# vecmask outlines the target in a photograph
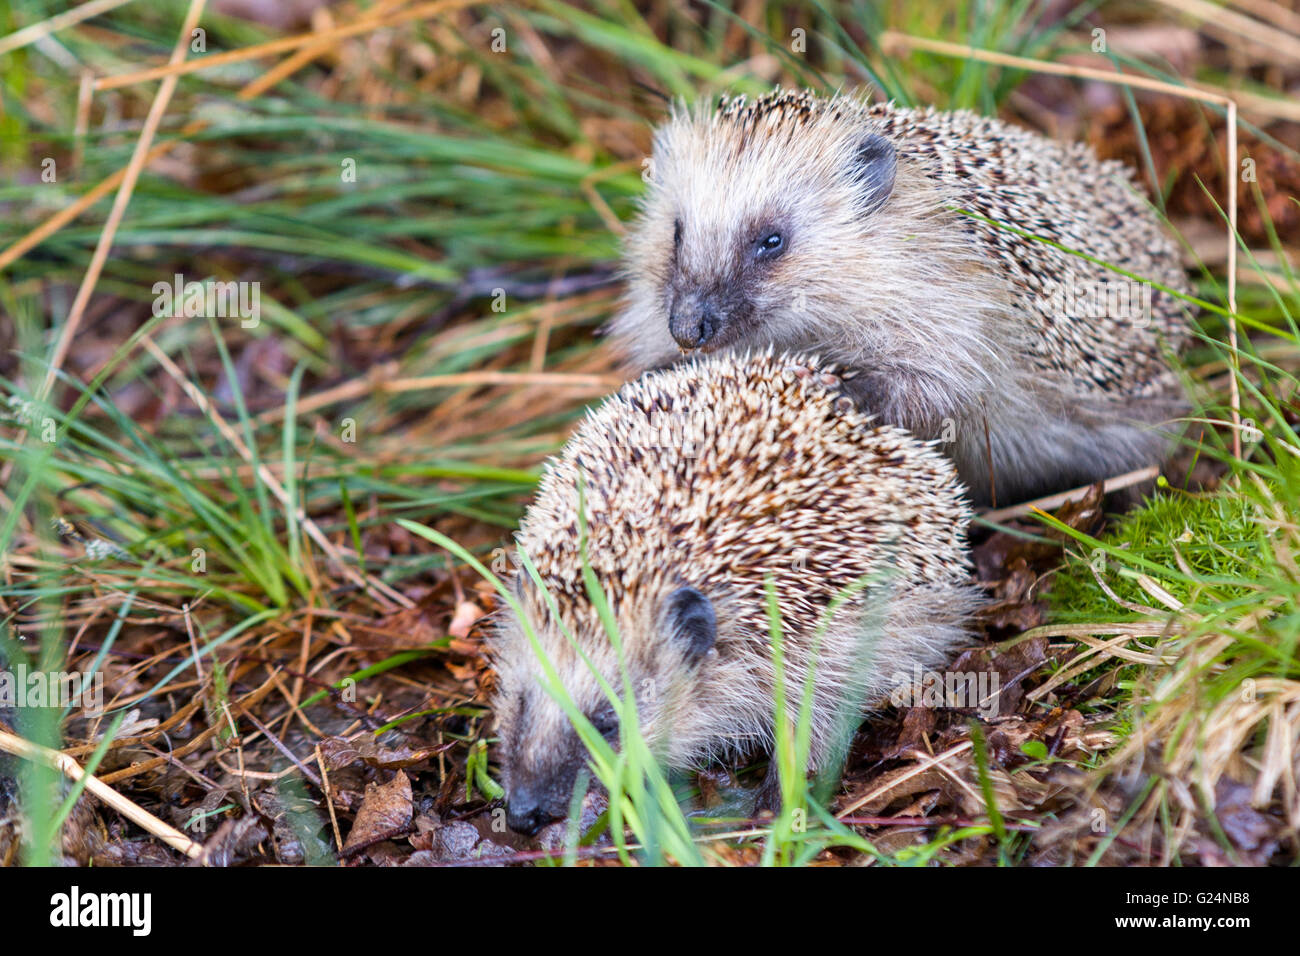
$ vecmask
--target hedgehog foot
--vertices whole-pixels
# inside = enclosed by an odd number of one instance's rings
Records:
[[[782,797],[778,765],[774,755],[769,762],[768,767],[763,780],[757,789],[753,811],[752,815],[756,817],[766,812],[775,815],[780,813],[782,806]]]

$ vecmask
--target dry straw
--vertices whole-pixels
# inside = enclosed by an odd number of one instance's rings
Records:
[[[291,55],[238,91],[238,100],[251,101],[348,37],[477,5],[475,0],[439,0],[395,12],[402,0],[382,0],[356,22],[188,61],[185,54],[206,0],[192,0],[168,64],[116,76],[85,79],[78,105],[79,128],[88,112],[90,93],[162,79],[129,162],[0,253],[0,269],[4,269],[117,189],[115,199],[66,323],[61,330],[41,394],[48,397],[90,299],[142,169],[208,125],[202,119],[186,124],[172,140],[152,144],[180,75],[291,51]],[[1231,95],[1212,89],[1176,85],[1133,74],[1046,62],[889,31],[880,37],[881,48],[892,53],[912,49],[1026,70],[1127,86],[1219,106],[1226,111],[1228,167],[1228,233],[1227,266],[1229,343],[1234,374],[1238,365],[1236,311],[1238,101],[1250,110],[1290,119],[1300,118],[1296,104],[1244,93]],[[1287,730],[1300,724],[1300,704],[1292,683],[1285,686],[1261,686],[1255,702],[1225,702],[1208,717],[1222,746],[1197,759],[1203,787],[1236,761],[1250,729],[1270,717],[1265,764],[1256,780],[1256,797],[1263,800],[1280,780],[1293,827],[1300,823],[1294,778],[1284,770],[1292,758]],[[23,758],[48,763],[75,780],[86,776],[86,790],[189,857],[201,857],[202,847],[83,771],[73,758],[0,731],[0,748]],[[479,384],[603,388],[610,384],[605,377],[535,373],[479,373],[389,382],[386,391]],[[1162,0],[1166,5],[1199,16],[1290,58],[1300,52],[1294,38],[1265,30],[1249,18],[1194,0]],[[0,39],[0,54],[37,42],[59,30],[123,5],[129,0],[94,0]],[[1077,637],[1090,646],[1086,654],[1167,663],[1164,655],[1124,650],[1122,643],[1135,636],[1156,637],[1152,624],[1137,629],[1132,623],[1110,631],[1120,637],[1099,641],[1095,627],[1086,633],[1056,629],[1051,634]],[[405,606],[410,601],[380,582],[362,577],[300,508],[299,517],[308,534],[355,582]],[[145,337],[142,345],[212,418],[248,461],[248,449],[152,340]],[[357,381],[311,400],[319,406],[363,394],[373,383]],[[1240,455],[1240,396],[1235,374],[1230,379],[1234,454]],[[917,773],[969,751],[969,741],[917,764]],[[1152,477],[1146,469],[1110,480],[1109,487],[1120,487]],[[287,493],[268,471],[258,475],[286,506]],[[1027,504],[987,515],[1000,521],[1029,511]],[[1044,508],[1058,505],[1081,490],[1032,503]],[[872,791],[841,812],[846,816],[879,794]],[[1183,692],[1168,684],[1160,691],[1166,700]],[[1137,746],[1151,735],[1139,734],[1128,746]],[[1250,5],[1272,7],[1268,0],[1250,0]],[[1181,752],[1183,761],[1192,760],[1190,746]]]
[[[134,151],[82,282],[56,344],[46,377],[39,393],[39,400],[43,401],[50,396],[54,383],[92,295],[139,176],[145,165],[150,146],[177,84],[176,76],[169,76],[160,84],[144,123]],[[183,62],[190,45],[192,32],[196,28],[207,0],[192,0],[169,62],[173,65]]]
[[[93,775],[89,774],[71,757],[63,753],[43,747],[4,731],[0,731],[0,750],[30,761],[39,762],[58,769],[73,781],[85,780],[85,789],[128,819],[190,858],[198,858],[202,853],[202,846],[117,792]]]

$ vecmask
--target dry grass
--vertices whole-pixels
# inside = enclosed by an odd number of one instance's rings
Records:
[[[538,859],[535,847],[492,830],[491,768],[478,757],[491,734],[479,621],[493,597],[470,573],[395,523],[405,517],[437,529],[486,561],[500,559],[541,461],[563,441],[576,413],[619,381],[610,356],[592,337],[617,300],[612,264],[621,222],[632,211],[657,96],[786,84],[875,80],[891,95],[952,96],[940,106],[994,108],[1032,125],[1036,97],[1088,128],[1091,106],[1077,80],[1115,82],[1121,64],[1133,87],[1225,109],[1224,165],[1236,169],[1236,99],[1262,124],[1295,117],[1249,68],[1221,62],[1207,44],[1195,88],[1123,54],[1106,70],[1065,61],[1087,47],[1087,23],[1023,32],[1011,3],[983,12],[888,5],[879,25],[840,5],[829,18],[773,3],[748,12],[753,30],[720,9],[646,4],[641,23],[546,0],[500,9],[455,0],[332,4],[287,38],[213,16],[199,0],[162,12],[88,5],[66,16],[30,16],[1,44],[0,77],[28,106],[9,122],[25,170],[47,155],[76,175],[6,184],[0,256],[0,374],[12,403],[2,431],[0,616],[16,636],[0,653],[104,674],[108,711],[124,720],[99,757],[92,789],[196,839],[210,863],[270,859],[258,846],[274,834],[274,859],[388,862]],[[968,713],[889,713],[861,734],[825,826],[785,848],[795,862],[974,863],[1295,859],[1300,722],[1294,640],[1284,625],[1295,579],[1297,500],[1283,461],[1296,453],[1292,411],[1264,383],[1287,395],[1298,351],[1290,311],[1300,299],[1280,267],[1253,273],[1249,300],[1237,303],[1236,175],[1210,228],[1229,234],[1223,270],[1202,283],[1223,320],[1202,354],[1224,465],[1204,483],[1206,496],[1245,493],[1216,474],[1241,474],[1272,550],[1255,602],[1226,617],[1214,612],[1221,581],[1174,558],[1123,576],[1086,571],[1098,594],[1087,621],[1041,620],[1069,533],[1093,541],[1104,525],[1097,497],[1039,503],[1058,513],[1057,539],[1044,545],[1027,506],[988,517],[1014,527],[983,542],[985,582],[1001,604],[976,655],[1019,689],[974,739]],[[120,839],[114,813],[87,799],[50,825],[48,846],[22,847],[16,827],[0,824],[0,862],[55,852],[84,864],[177,862],[155,844]],[[174,318],[148,323],[152,283],[178,273],[261,282],[265,316],[260,330]],[[7,729],[82,762],[99,752],[105,720],[78,710]],[[712,862],[761,863],[773,827],[723,814],[719,829],[699,836]],[[404,830],[358,834],[370,784],[409,781]],[[63,785],[34,771],[18,785],[0,764],[0,804],[29,806]],[[1242,785],[1272,858],[1215,815]],[[822,39],[805,60],[791,58],[785,39],[795,25]],[[1283,35],[1266,63],[1275,84],[1292,75]],[[188,57],[189,22],[203,16],[211,49]],[[1242,416],[1266,423],[1268,443],[1244,448]],[[1270,250],[1256,250],[1283,264],[1296,250],[1280,237]],[[351,157],[362,175],[343,186],[338,162]],[[505,55],[488,54],[495,27],[510,38]],[[1159,129],[1140,136],[1160,166]],[[683,786],[706,800],[716,787],[706,779]],[[926,38],[964,20],[969,35]],[[48,419],[59,439],[39,440]]]

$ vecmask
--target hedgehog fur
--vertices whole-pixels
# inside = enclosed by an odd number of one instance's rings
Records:
[[[904,109],[844,96],[779,91],[755,100],[723,98],[719,105],[678,106],[656,133],[642,211],[624,241],[627,298],[610,327],[634,371],[666,366],[687,353],[760,348],[815,352],[858,374],[854,396],[868,410],[925,438],[941,439],[977,502],[1008,501],[1108,476],[1162,460],[1173,437],[1170,422],[1185,410],[1181,387],[1165,358],[1189,337],[1179,299],[1066,251],[1072,249],[1179,292],[1188,288],[1178,254],[1123,164],[1099,160],[1082,144],[1059,143],[975,113]]]
[[[576,705],[604,732],[617,733],[610,703],[583,654],[614,688],[623,687],[616,652],[584,587],[578,495],[584,501],[587,561],[613,607],[632,682],[642,733],[667,766],[681,769],[772,746],[773,680],[765,581],[771,576],[781,615],[790,699],[797,701],[809,664],[813,663],[812,761],[819,768],[833,757],[838,733],[916,667],[940,666],[964,636],[963,623],[978,602],[964,543],[970,510],[949,459],[897,427],[876,423],[843,394],[843,379],[818,359],[767,354],[707,356],[633,381],[587,416],[561,453],[549,463],[516,539],[545,582],[545,595],[521,569],[513,586],[527,620]],[[586,753],[563,711],[538,682],[543,670],[516,614],[507,608],[492,639],[498,691],[495,703],[511,826],[526,833],[564,812]],[[866,583],[835,611],[820,638],[815,637],[832,600],[856,582]]]

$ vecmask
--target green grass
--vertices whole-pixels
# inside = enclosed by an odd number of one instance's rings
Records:
[[[590,846],[599,835],[608,834],[622,861],[649,865],[699,865],[721,861],[711,848],[709,833],[731,818],[690,809],[693,787],[666,774],[640,729],[634,689],[617,623],[607,597],[586,556],[586,508],[579,506],[583,569],[588,598],[599,613],[605,633],[617,651],[621,669],[617,686],[597,670],[556,611],[555,601],[528,555],[520,551],[521,564],[549,605],[565,636],[598,680],[620,719],[617,749],[596,730],[563,685],[552,661],[511,589],[457,542],[430,528],[402,520],[402,526],[455,555],[489,583],[518,618],[538,662],[541,687],[561,706],[588,753],[588,771],[609,796],[609,807],[588,833],[579,832],[582,801],[589,777],[580,773],[570,810],[565,853],[555,861],[572,866],[579,846]],[[776,594],[768,581],[769,645],[775,672],[773,725],[776,746],[771,758],[779,772],[781,808],[769,824],[757,828],[752,837],[762,841],[761,863],[766,866],[803,866],[830,848],[844,848],[868,854],[885,865],[913,865],[930,860],[930,855],[911,847],[896,854],[883,853],[833,816],[829,806],[839,784],[839,771],[856,724],[857,703],[845,700],[841,734],[825,769],[810,777],[814,664],[800,685],[792,686],[784,670],[784,635]],[[492,799],[504,793],[488,774],[481,741],[471,754],[467,779]],[[866,578],[847,588],[828,605],[813,640],[813,653],[837,612],[874,582]],[[1006,840],[1000,818],[990,827],[966,827],[955,833],[941,832],[936,850],[956,841],[993,833]]]
[[[842,0],[795,8],[765,2],[745,24],[724,4],[704,3],[691,16],[670,4],[540,2],[402,29],[404,42],[423,44],[456,75],[431,78],[401,56],[371,63],[360,49],[302,71],[250,103],[234,99],[238,86],[270,62],[184,76],[158,138],[180,140],[173,163],[143,173],[98,285],[97,308],[78,341],[111,346],[84,375],[59,379],[71,406],[34,403],[52,344],[103,227],[105,200],[0,273],[0,314],[11,321],[11,352],[0,367],[0,465],[4,465],[0,552],[38,562],[0,586],[7,656],[61,665],[69,614],[111,594],[94,666],[113,654],[128,616],[164,620],[164,608],[197,601],[196,641],[205,666],[252,634],[309,606],[356,613],[357,599],[304,534],[296,504],[367,573],[401,589],[446,571],[445,555],[390,546],[394,528],[435,543],[478,571],[517,524],[544,456],[557,448],[588,395],[521,410],[496,393],[422,431],[443,404],[465,398],[461,388],[367,395],[308,411],[310,397],[392,361],[400,378],[489,369],[526,371],[552,276],[577,276],[609,294],[584,302],[561,293],[545,369],[581,369],[614,299],[608,283],[619,246],[601,208],[626,221],[640,192],[639,139],[662,107],[635,82],[673,97],[765,90],[751,54],[772,56],[787,83],[830,89],[870,79],[890,99],[997,113],[1026,77],[1024,72],[922,53],[884,58],[875,40],[887,28],[1048,60],[1081,49],[1067,31],[1096,5],[1080,4],[1060,23],[1043,25],[1044,5],[1027,0],[929,5]],[[1275,510],[1293,521],[1300,498],[1288,404],[1296,382],[1299,292],[1293,275],[1259,270],[1246,250],[1241,265],[1269,281],[1241,287],[1237,323],[1256,338],[1242,344],[1244,411],[1264,432],[1245,461],[1231,460],[1221,435],[1207,433],[1204,454],[1224,459],[1234,480],[1207,494],[1167,487],[1096,540],[1076,537],[1049,589],[1053,622],[1138,620],[1097,584],[1089,563],[1122,601],[1152,604],[1137,575],[1157,581],[1196,618],[1178,648],[1223,631],[1232,642],[1198,671],[1206,713],[1250,680],[1295,679],[1298,613],[1289,528],[1269,528]],[[126,164],[155,86],[149,83],[97,98],[80,167],[73,167],[77,75],[36,46],[0,58],[1,248]],[[764,839],[764,863],[804,864],[829,846],[849,848],[887,864],[934,864],[965,839],[994,839],[1003,864],[1022,858],[1026,839],[995,824],[937,829],[924,844],[888,854],[829,815],[827,781],[804,782],[807,719],[797,687],[776,702],[785,807]],[[707,859],[675,786],[633,736],[614,751],[574,714],[598,778],[615,794],[607,827],[624,859],[693,862]],[[130,4],[56,37],[67,56],[105,75],[166,59],[186,4]],[[176,274],[260,282],[261,324],[150,321],[155,286]],[[144,329],[213,402],[253,455],[250,463],[138,346]],[[1196,292],[1209,307],[1189,368],[1223,360],[1225,289],[1206,271]],[[1155,716],[1146,674],[1129,664],[1110,707],[1128,735]],[[237,49],[269,36],[245,21],[207,16],[208,50]],[[96,560],[50,530],[59,517],[125,552]],[[522,38],[524,30],[581,52],[580,69],[552,68]],[[387,655],[352,672],[361,684],[441,650],[439,646]],[[63,8],[54,2],[0,3],[0,28],[32,23]],[[35,766],[23,773],[24,803],[48,806],[59,781]],[[476,793],[492,794],[491,763],[468,741],[460,754]],[[156,700],[196,665],[186,646],[176,664],[150,679],[147,700]],[[56,715],[37,713],[19,732],[53,748],[63,739]],[[240,365],[254,345],[278,357],[265,377]],[[172,412],[164,417],[122,410],[134,390]],[[29,862],[52,859],[53,829],[37,830]],[[286,508],[252,468],[270,466],[290,496]],[[488,53],[487,30],[503,24],[512,39],[504,53]],[[36,184],[32,176],[45,156],[58,159],[58,182]],[[1222,393],[1206,395],[1206,418],[1226,418]],[[1119,58],[1126,66],[1171,80],[1168,70]],[[792,30],[807,31],[808,53],[792,52]],[[199,134],[178,132],[196,114],[210,122]],[[479,83],[474,98],[460,91],[470,69]],[[36,644],[8,639],[19,623]]]
[[[1152,496],[1109,529],[1103,543],[1086,552],[1073,548],[1061,571],[1053,576],[1048,596],[1056,619],[1064,621],[1087,621],[1109,616],[1138,618],[1138,613],[1125,610],[1102,588],[1092,570],[1096,569],[1116,597],[1134,603],[1149,604],[1153,598],[1134,581],[1139,557],[1149,569],[1186,568],[1190,573],[1163,581],[1170,594],[1183,603],[1229,605],[1257,594],[1255,574],[1268,560],[1268,535],[1260,524],[1257,505],[1244,496],[1227,493],[1195,494],[1168,488]]]

